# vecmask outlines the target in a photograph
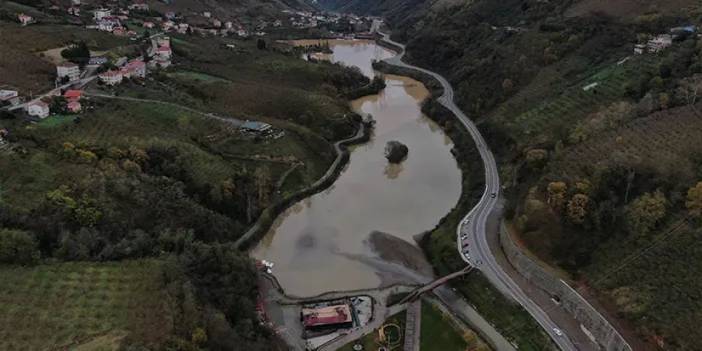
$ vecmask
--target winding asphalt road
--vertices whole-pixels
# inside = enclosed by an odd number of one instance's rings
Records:
[[[377,32],[382,35],[385,42],[402,49],[396,56],[385,60],[386,63],[403,68],[415,70],[431,76],[439,82],[443,89],[443,94],[436,100],[442,105],[452,112],[465,127],[471,135],[483,161],[485,169],[485,190],[480,200],[476,205],[463,219],[457,229],[457,248],[463,260],[469,265],[476,267],[488,278],[490,282],[505,294],[516,301],[526,309],[558,346],[561,350],[568,351],[578,350],[575,346],[542,309],[539,305],[532,301],[502,268],[498,263],[488,244],[486,226],[488,218],[498,204],[500,188],[499,174],[494,156],[486,144],[484,139],[475,125],[457,106],[454,102],[454,92],[450,83],[442,76],[434,72],[402,62],[405,51],[405,46],[390,39],[388,34]]]

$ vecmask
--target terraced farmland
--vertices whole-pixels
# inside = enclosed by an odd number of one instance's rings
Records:
[[[654,71],[656,67],[656,58],[651,56],[644,56],[632,58],[620,64],[613,64],[604,68],[587,78],[564,90],[561,94],[520,113],[511,108],[512,104],[507,104],[497,113],[497,119],[503,123],[510,134],[521,145],[527,144],[552,143],[563,138],[565,134],[575,123],[600,107],[624,98],[627,82],[645,73]],[[536,101],[538,94],[530,94],[528,88],[522,95]],[[541,90],[541,85],[537,82],[530,89]],[[590,86],[589,90],[583,89]]]
[[[46,350],[63,349],[94,340],[112,343],[127,335],[153,345],[163,341],[170,331],[171,323],[166,304],[166,294],[162,288],[159,265],[156,260],[113,263],[64,263],[25,268],[7,267],[0,269],[0,279],[3,283],[0,287],[0,350]]]
[[[702,117],[689,107],[683,107],[653,114],[647,117],[634,120],[619,129],[603,133],[599,136],[565,150],[551,167],[560,172],[565,172],[572,177],[584,176],[592,172],[594,168],[602,166],[612,162],[621,162],[625,164],[645,163],[657,169],[663,174],[669,175],[694,176],[695,165],[689,156],[702,151],[702,147],[699,143],[702,138]]]

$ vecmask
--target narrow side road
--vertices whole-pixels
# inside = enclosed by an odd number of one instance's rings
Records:
[[[488,244],[486,225],[489,216],[497,206],[499,198],[500,186],[499,174],[494,156],[476,126],[457,106],[454,102],[454,92],[450,83],[442,76],[432,71],[404,63],[402,59],[405,52],[405,45],[390,39],[388,34],[377,32],[382,35],[385,42],[402,49],[397,55],[384,61],[389,64],[404,68],[415,70],[431,76],[439,82],[443,89],[443,95],[436,100],[442,105],[452,112],[468,131],[473,139],[483,161],[485,172],[485,190],[480,200],[476,205],[463,219],[457,230],[457,248],[461,256],[466,263],[480,269],[490,282],[507,296],[512,298],[525,308],[551,338],[560,349],[566,351],[579,350],[551,319],[546,312],[527,295],[499,265]]]

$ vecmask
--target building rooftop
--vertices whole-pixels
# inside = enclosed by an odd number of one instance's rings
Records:
[[[247,120],[242,124],[241,128],[250,130],[259,131],[263,131],[267,130],[271,128],[271,125],[266,123],[255,121],[249,121]]]
[[[302,308],[303,324],[306,327],[310,327],[348,323],[352,321],[349,305],[335,305],[334,306],[306,309],[308,308]]]

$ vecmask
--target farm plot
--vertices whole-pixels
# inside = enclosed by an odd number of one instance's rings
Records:
[[[552,169],[573,177],[585,176],[596,168],[606,166],[612,162],[620,162],[626,164],[645,163],[667,175],[678,175],[685,176],[694,175],[695,164],[688,157],[702,150],[698,140],[702,140],[702,119],[691,107],[683,107],[653,114],[647,117],[635,120],[614,131],[606,132],[599,136],[567,149],[560,156],[552,165]]]
[[[511,110],[505,109],[498,118],[503,121],[507,130],[520,144],[553,142],[562,138],[563,134],[579,120],[598,108],[620,99],[625,95],[626,85],[633,78],[655,69],[655,59],[647,57],[633,58],[622,65],[612,65],[603,69],[591,76],[564,90],[562,94],[536,106],[524,112],[512,115],[505,115]]]
[[[0,350],[42,350],[65,349],[109,334],[117,338],[129,335],[148,344],[155,345],[163,341],[170,331],[171,324],[166,302],[166,294],[161,285],[159,265],[157,261],[133,261],[118,263],[64,263],[38,266],[30,268],[7,267],[0,269],[0,279],[4,282],[0,288]]]

